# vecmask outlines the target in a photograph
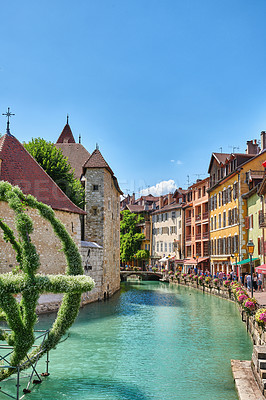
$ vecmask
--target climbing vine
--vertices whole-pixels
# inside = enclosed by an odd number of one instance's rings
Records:
[[[39,352],[41,356],[56,346],[62,337],[73,323],[78,313],[82,293],[91,290],[95,284],[90,277],[84,276],[80,254],[74,242],[62,223],[56,218],[52,208],[38,201],[31,195],[26,196],[19,188],[13,186],[7,182],[0,182],[0,201],[7,202],[10,208],[15,212],[15,222],[18,238],[17,240],[11,228],[0,218],[0,227],[5,241],[10,243],[16,253],[16,259],[19,266],[10,273],[0,274],[0,321],[5,321],[11,331],[0,329],[0,340],[4,340],[14,349],[10,359],[10,366],[17,366],[23,362],[23,370],[31,365],[27,358],[36,357]],[[49,221],[55,233],[62,242],[62,248],[66,258],[66,275],[45,275],[36,274],[40,264],[39,256],[30,236],[33,231],[33,221],[26,212],[26,206],[38,210],[40,216]],[[36,308],[40,294],[45,292],[58,293],[64,293],[63,300],[55,321],[49,333],[49,337],[45,341],[41,347],[31,350],[34,342],[34,326],[37,319]],[[6,378],[17,370],[8,368],[0,370],[0,381]],[[17,301],[13,294],[21,294],[21,301]]]

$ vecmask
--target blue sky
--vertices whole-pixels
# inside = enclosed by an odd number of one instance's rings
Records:
[[[66,121],[66,113],[70,115],[69,123],[76,138],[81,134],[84,146],[92,153],[97,142],[103,155],[117,176],[122,190],[131,192],[166,181],[174,181],[174,185],[187,187],[189,174],[189,183],[206,176],[212,151],[232,152],[232,146],[239,147],[239,152],[244,152],[247,140],[260,138],[260,130],[266,130],[266,33],[265,25],[266,11],[266,0],[134,0],[18,1],[1,3],[0,41],[1,45],[0,70],[0,113],[5,112],[8,106],[17,115],[11,119],[11,132],[21,141],[27,141],[34,137],[42,137],[53,142],[57,139]],[[5,133],[6,117],[0,116],[0,132]]]

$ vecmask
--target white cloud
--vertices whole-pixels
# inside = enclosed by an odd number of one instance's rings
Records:
[[[172,159],[169,161],[172,163],[174,163],[178,165],[182,165],[184,163],[180,160],[176,160]]]
[[[166,181],[162,181],[153,186],[144,189],[140,191],[140,195],[146,195],[144,196],[151,194],[155,196],[158,196],[172,192],[173,193],[177,188],[177,186],[174,180],[170,180]]]

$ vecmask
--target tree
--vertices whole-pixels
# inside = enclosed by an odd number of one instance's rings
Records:
[[[122,262],[127,262],[133,259],[134,257],[140,249],[141,242],[145,237],[144,233],[140,233],[140,228],[139,230],[138,224],[142,222],[144,218],[139,215],[132,213],[128,210],[121,211],[120,234],[121,232],[120,241],[120,258]]]
[[[24,143],[24,146],[28,152],[32,155],[37,162],[56,183],[60,188],[70,199],[73,203],[82,208],[85,203],[85,191],[80,181],[75,178],[72,168],[67,159],[63,154],[61,150],[56,148],[53,143],[40,138],[35,138],[28,143]]]
[[[150,255],[148,250],[138,250],[135,255],[135,258],[139,260],[145,260],[149,259]]]

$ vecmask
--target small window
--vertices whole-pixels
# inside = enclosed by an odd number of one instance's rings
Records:
[[[97,214],[97,207],[92,207],[92,215],[96,216]]]
[[[93,185],[93,191],[98,191],[99,190],[99,186],[97,185]]]

